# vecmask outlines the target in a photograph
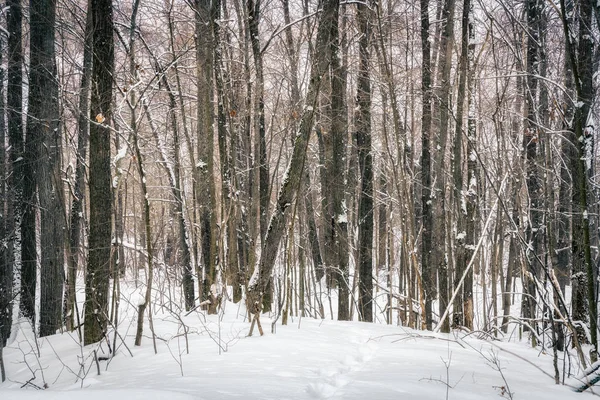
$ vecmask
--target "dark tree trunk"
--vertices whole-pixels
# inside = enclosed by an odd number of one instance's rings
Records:
[[[466,88],[467,76],[470,67],[468,55],[469,37],[469,16],[471,5],[471,0],[464,0],[463,4],[461,36],[461,48],[459,70],[459,79],[457,96],[456,129],[453,150],[454,157],[453,158],[454,202],[454,207],[456,214],[456,229],[457,233],[456,242],[456,260],[454,286],[457,287],[458,283],[462,277],[465,268],[469,261],[467,258],[466,235],[466,192],[464,192],[463,163],[463,145],[464,141],[463,137],[464,133],[463,128],[464,107],[466,98]],[[453,325],[464,326],[463,294],[461,289],[455,298],[454,302]]]
[[[469,38],[468,43],[467,55],[469,66],[468,65],[467,88],[467,108],[468,112],[467,123],[467,172],[468,185],[466,199],[466,237],[465,242],[468,245],[465,250],[465,259],[470,260],[474,252],[476,223],[478,204],[478,173],[476,153],[477,131],[474,95],[475,43],[475,32],[474,25],[473,4],[471,3],[469,8],[468,25],[468,32]],[[473,269],[467,272],[463,286],[463,308],[462,306],[465,327],[472,330],[473,326],[474,311],[473,306]]]
[[[360,184],[358,218],[358,259],[357,263],[359,276],[359,311],[362,321],[373,322],[373,227],[374,223],[373,210],[373,168],[371,138],[371,86],[369,65],[370,51],[370,13],[367,5],[361,4],[357,6],[358,11],[357,15],[360,33],[359,46],[359,66],[357,86],[357,111],[355,119],[360,177]]]
[[[593,5],[591,0],[583,0],[579,2],[578,46],[571,42],[574,35],[567,21],[567,13],[564,0],[561,0],[561,4],[564,33],[568,56],[572,67],[576,98],[573,122],[571,129],[570,140],[575,150],[571,159],[572,193],[572,273],[573,319],[588,324],[591,338],[592,345],[597,352],[597,305],[594,280],[594,266],[592,262],[590,240],[590,229],[588,203],[588,183],[587,168],[588,152],[591,147],[593,140],[592,132],[588,130],[586,125],[594,98],[592,77],[594,72],[592,56],[594,46],[593,37],[591,30],[593,14]],[[587,337],[582,329],[577,329],[579,342],[587,343]]]
[[[571,250],[571,220],[570,215],[572,208],[572,181],[570,160],[574,158],[574,149],[571,141],[571,137],[563,137],[561,140],[561,148],[560,153],[562,161],[560,167],[560,179],[559,196],[556,223],[556,233],[557,237],[555,270],[560,287],[562,292],[565,293],[566,286],[570,284]],[[563,95],[563,129],[568,132],[574,115],[574,103],[570,100],[576,96],[575,86],[573,80],[573,71],[570,59],[567,55],[564,61],[564,85],[566,90]],[[573,2],[568,2],[565,17],[567,24],[572,25],[572,14]]]
[[[269,187],[269,175],[266,145],[264,85],[263,60],[259,32],[259,27],[261,16],[261,0],[247,0],[248,26],[254,62],[256,76],[255,89],[255,109],[254,113],[255,129],[257,136],[255,149],[256,153],[255,157],[258,161],[258,178],[259,206],[259,226],[261,245],[264,249],[264,244],[267,228],[267,216],[268,212],[270,188]],[[270,311],[272,299],[272,281],[265,290],[263,308],[266,311]]]
[[[257,142],[257,153],[259,176],[259,209],[260,231],[261,240],[264,240],[267,228],[267,217],[269,201],[269,175],[266,145],[266,141],[264,101],[264,83],[263,62],[262,53],[260,45],[259,27],[261,16],[261,0],[247,0],[247,9],[249,21],[248,25],[255,68],[256,77],[255,90],[255,100],[256,108],[255,115],[256,131],[258,135]]]
[[[539,266],[536,260],[539,256],[542,249],[544,231],[542,217],[541,187],[537,164],[538,150],[537,146],[539,139],[537,111],[539,61],[539,22],[542,11],[542,3],[538,0],[528,0],[526,4],[528,33],[527,38],[527,59],[526,104],[523,140],[523,148],[526,160],[526,176],[529,199],[529,219],[526,228],[527,241],[532,245],[527,251],[528,270],[524,277],[523,288],[524,292],[522,306],[522,316],[530,321],[535,318],[536,308],[536,290],[535,279],[538,275]],[[524,330],[528,330],[528,325],[525,325]],[[535,326],[532,320],[530,326]]]
[[[212,312],[216,311],[216,303],[211,294],[211,286],[216,283],[218,258],[216,240],[216,199],[214,178],[213,145],[214,132],[213,127],[214,119],[213,115],[214,107],[213,102],[214,42],[212,25],[215,20],[216,7],[213,1],[207,0],[197,0],[196,25],[198,84],[198,161],[196,166],[198,179],[197,188],[197,198],[200,215],[200,233],[202,258],[204,265],[204,273],[198,270],[198,277],[202,280],[201,301],[210,300],[209,310]]]
[[[340,9],[340,5],[336,3],[336,8],[332,17],[335,21],[331,26],[329,46],[331,95],[330,118],[331,123],[329,133],[323,135],[329,137],[324,143],[326,147],[325,171],[327,184],[326,192],[327,202],[326,210],[324,210],[326,228],[327,240],[326,250],[329,254],[326,261],[331,268],[336,278],[338,290],[338,320],[350,320],[350,294],[348,264],[348,248],[347,215],[344,206],[346,183],[346,147],[348,131],[347,111],[345,102],[346,88],[346,70],[340,60],[340,30],[338,25]]]
[[[8,230],[14,232],[10,241],[12,245],[11,249],[15,270],[21,270],[21,294],[20,311],[23,316],[33,318],[35,309],[34,305],[35,287],[30,284],[32,279],[35,286],[35,262],[23,263],[25,259],[35,258],[35,236],[32,256],[31,243],[28,248],[24,249],[22,230],[25,216],[24,188],[25,184],[24,179],[26,166],[23,129],[23,123],[22,68],[23,64],[22,43],[22,9],[20,0],[11,0],[6,2],[9,9],[7,14],[8,44],[7,119],[10,151],[9,155],[12,168],[12,177],[9,185],[12,192],[12,218],[13,224]]]
[[[448,305],[450,291],[446,241],[447,226],[446,215],[446,185],[447,179],[444,172],[448,139],[450,109],[451,105],[450,96],[450,76],[452,64],[455,0],[446,0],[442,12],[443,27],[440,44],[439,75],[440,73],[438,98],[436,103],[437,109],[436,115],[439,116],[439,136],[437,136],[436,145],[437,149],[434,166],[434,181],[432,189],[433,193],[432,199],[434,211],[432,242],[433,249],[432,251],[431,266],[437,270],[439,289],[439,316],[443,315]],[[441,332],[449,332],[450,325],[447,317],[442,323]]]
[[[5,71],[2,63],[3,59],[4,44],[4,40],[0,38],[0,239],[3,244],[8,240],[9,215],[8,212],[11,208],[9,204],[10,200],[7,194],[8,173],[6,140],[5,115],[4,85]],[[3,245],[0,248],[0,358],[2,355],[1,353],[11,332],[13,308],[13,281],[14,275],[13,266],[10,261],[9,246]],[[5,381],[3,375],[1,381]],[[2,368],[1,361],[0,359],[0,368]]]
[[[431,102],[431,53],[429,11],[429,0],[420,0],[421,32],[422,67],[422,110],[421,131],[422,143],[421,166],[422,200],[423,215],[422,220],[422,252],[421,257],[423,289],[425,298],[425,315],[426,329],[432,330],[432,302],[436,295],[435,269],[431,263],[433,225],[431,163],[431,121],[432,117]]]
[[[59,119],[58,86],[54,39],[56,8],[56,0],[31,0],[30,5],[30,64],[27,131],[27,142],[35,147],[37,170],[36,179],[38,188],[41,228],[40,234],[41,258],[40,336],[53,335],[62,324],[62,300],[64,277],[64,247],[65,231],[63,188],[61,174],[60,152],[61,142]]]
[[[308,241],[310,245],[310,252],[315,272],[315,277],[317,281],[321,280],[325,274],[323,262],[320,247],[313,203],[310,175],[307,169],[305,176],[304,184],[308,190],[305,196],[305,202],[306,216],[308,227]]]
[[[218,23],[212,25],[215,44],[214,57],[214,72],[217,102],[217,132],[221,177],[221,220],[227,221],[227,225],[220,228],[226,233],[219,240],[221,241],[226,240],[226,247],[231,257],[225,255],[225,251],[223,251],[223,259],[221,262],[221,269],[225,275],[238,268],[234,267],[236,262],[233,251],[237,245],[234,220],[232,213],[232,188],[231,161],[228,149],[228,132],[226,112],[226,108],[233,109],[229,107],[227,93],[232,92],[226,86],[227,77],[223,63],[223,57],[225,41],[221,39],[222,32]],[[215,9],[215,19],[221,20],[221,1],[217,0],[214,5]],[[213,294],[217,303],[220,303],[222,294],[217,290]]]
[[[110,145],[110,123],[112,115],[112,89],[114,65],[113,20],[112,0],[91,0],[91,10],[93,17],[93,47],[92,88],[90,108],[90,157],[89,166],[90,230],[88,242],[89,250],[86,279],[85,322],[84,341],[86,345],[100,341],[105,335],[108,316],[108,293],[110,273],[110,266],[112,199],[110,162],[111,158]]]

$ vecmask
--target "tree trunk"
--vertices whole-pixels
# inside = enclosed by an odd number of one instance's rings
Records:
[[[455,0],[445,0],[444,7],[442,12],[443,28],[440,44],[439,72],[440,76],[438,99],[436,103],[439,120],[439,134],[436,144],[437,151],[435,156],[432,196],[434,211],[432,242],[433,249],[432,253],[431,266],[437,270],[439,286],[439,315],[443,315],[448,305],[449,294],[450,290],[448,272],[446,234],[447,229],[446,212],[446,181],[444,170],[446,163],[446,148],[448,141],[449,117],[451,109],[450,86],[450,76],[452,64]],[[442,332],[449,332],[450,326],[448,317],[446,317],[441,328]]]
[[[329,228],[326,233],[331,236],[327,239],[330,254],[328,262],[328,266],[333,268],[337,282],[338,292],[338,320],[346,320],[350,319],[348,256],[348,244],[347,215],[344,204],[346,184],[346,147],[348,130],[347,111],[345,100],[346,90],[346,70],[340,61],[340,52],[341,42],[339,38],[340,32],[338,25],[340,8],[339,3],[332,17],[335,21],[331,26],[329,46],[331,95],[330,118],[331,123],[329,133],[325,134],[330,139],[325,141],[327,155],[325,169],[328,184],[326,189],[328,197],[325,221]]]
[[[468,112],[467,123],[467,176],[468,182],[466,200],[466,244],[465,259],[470,260],[473,255],[475,243],[475,231],[477,226],[476,222],[478,206],[478,184],[477,180],[478,174],[476,151],[477,127],[474,96],[475,44],[475,34],[474,23],[473,4],[471,3],[469,8],[468,25],[469,44],[467,51],[468,64],[467,87],[467,108]],[[463,286],[463,302],[464,326],[468,329],[473,330],[473,324],[474,313],[473,300],[473,268],[467,273]]]
[[[4,87],[5,71],[3,65],[4,42],[0,39],[0,200],[0,237],[4,241],[8,239],[7,237],[9,225],[9,215],[8,211],[12,209],[8,195],[7,186],[9,174],[6,155],[9,154],[6,145],[5,111],[6,111],[4,96],[5,91]],[[10,261],[9,246],[3,244],[0,248],[0,357],[2,357],[2,349],[6,344],[7,339],[11,333],[13,309],[14,272],[12,263]],[[4,367],[0,358],[0,368]],[[5,379],[3,374],[2,381]]]
[[[255,159],[258,160],[258,183],[259,205],[259,228],[261,243],[261,247],[264,248],[264,243],[267,227],[267,218],[270,194],[268,162],[267,155],[266,146],[264,86],[263,60],[259,32],[259,27],[261,15],[261,0],[247,0],[248,26],[254,62],[256,76],[255,89],[255,99],[254,122],[256,136]],[[272,282],[270,282],[263,296],[263,309],[270,312],[272,299]]]
[[[592,81],[594,71],[592,62],[593,40],[591,29],[593,15],[593,6],[590,0],[580,0],[578,43],[576,47],[572,40],[573,36],[567,22],[565,2],[561,0],[561,4],[563,23],[567,53],[573,69],[573,80],[576,91],[576,99],[574,116],[570,137],[571,142],[576,149],[571,160],[571,174],[573,178],[572,199],[572,262],[573,266],[572,273],[573,319],[588,324],[591,338],[591,343],[597,353],[597,304],[595,292],[594,266],[592,262],[590,242],[590,228],[588,210],[588,179],[587,175],[589,152],[592,146],[593,138],[592,131],[586,129],[591,108],[594,101],[594,95]],[[582,329],[577,329],[579,342],[587,343],[587,337]]]
[[[217,136],[218,142],[221,177],[221,213],[220,221],[224,221],[224,225],[221,229],[224,233],[218,242],[226,242],[226,246],[222,246],[224,253],[226,248],[231,255],[236,254],[231,252],[237,245],[235,238],[235,226],[232,216],[232,187],[231,164],[227,141],[228,132],[226,112],[226,108],[231,109],[228,102],[228,98],[226,94],[232,91],[226,87],[227,78],[223,61],[223,56],[225,43],[221,38],[221,29],[218,23],[212,24],[215,45],[214,56],[214,72],[217,102]],[[223,253],[221,260],[221,269],[224,274],[229,274],[234,268],[235,261],[234,257],[230,257]],[[221,289],[216,288],[213,292],[213,300],[216,305],[220,304],[222,295]],[[221,20],[221,0],[215,2],[215,20]]]
[[[32,0],[30,4],[31,23],[30,40],[30,67],[27,130],[27,142],[35,146],[37,173],[36,179],[38,183],[41,229],[40,233],[41,257],[40,336],[53,335],[62,324],[62,299],[64,276],[64,246],[65,230],[63,188],[61,173],[61,141],[59,121],[58,84],[55,57],[54,32],[56,13],[56,0]]]
[[[8,0],[7,4],[8,8],[7,16],[8,44],[8,71],[7,94],[7,120],[10,151],[9,155],[12,168],[12,175],[9,185],[10,189],[13,193],[11,208],[13,225],[8,227],[8,231],[14,232],[10,240],[11,244],[10,252],[14,263],[15,271],[21,271],[21,295],[20,310],[23,315],[32,319],[34,311],[35,286],[32,294],[31,285],[27,284],[32,280],[31,275],[35,283],[35,264],[31,270],[32,263],[23,263],[23,259],[32,257],[30,249],[24,249],[22,228],[25,210],[24,194],[24,178],[26,166],[24,151],[24,140],[22,118],[23,107],[22,92],[23,85],[22,73],[23,61],[22,38],[22,9],[20,0]],[[26,250],[25,255],[22,250]]]
[[[421,133],[422,141],[421,168],[422,202],[423,215],[422,220],[422,252],[421,257],[423,289],[425,300],[425,315],[426,329],[432,330],[432,302],[436,295],[436,289],[435,270],[432,264],[432,245],[433,223],[431,160],[431,121],[432,117],[431,104],[431,54],[429,11],[429,0],[420,0],[421,32],[422,67],[421,71],[422,75],[421,81],[422,97]]]
[[[213,285],[216,284],[218,257],[217,253],[216,198],[214,178],[214,119],[213,115],[214,107],[213,102],[214,42],[212,25],[215,21],[216,4],[209,0],[197,0],[196,24],[198,89],[198,161],[196,166],[198,179],[197,190],[197,199],[200,215],[200,230],[202,257],[204,265],[204,273],[198,270],[198,276],[202,283],[201,296],[202,301],[210,299],[209,312],[216,312],[216,300],[212,294]]]
[[[528,33],[527,38],[527,61],[526,102],[525,118],[523,140],[523,148],[526,159],[526,177],[529,200],[529,216],[526,228],[527,242],[532,245],[527,251],[528,270],[524,276],[523,291],[522,314],[525,319],[530,320],[530,326],[535,327],[534,320],[536,312],[536,289],[535,280],[538,275],[539,266],[536,260],[542,251],[544,229],[542,219],[541,186],[539,180],[537,162],[538,153],[537,146],[539,139],[537,111],[539,61],[539,22],[542,11],[540,0],[528,0],[526,4]],[[528,325],[524,325],[524,330],[528,330]]]
[[[137,325],[135,341],[135,346],[140,346],[142,338],[143,330],[144,315],[146,308],[148,308],[150,327],[153,331],[152,325],[151,294],[153,279],[153,256],[151,224],[150,213],[150,206],[147,187],[146,174],[144,168],[144,164],[138,142],[138,132],[135,124],[131,126],[132,133],[132,139],[138,172],[140,179],[141,193],[143,197],[143,206],[144,224],[146,255],[147,264],[146,285],[146,289],[143,302],[138,305],[138,310]],[[135,109],[131,107],[132,116],[135,116]],[[156,345],[154,342],[154,349],[156,354]]]
[[[456,243],[455,288],[462,276],[468,261],[466,254],[466,193],[464,189],[463,166],[463,126],[464,108],[466,97],[466,83],[470,65],[468,56],[469,36],[469,14],[471,6],[471,0],[464,0],[463,4],[461,36],[461,47],[459,71],[459,79],[457,96],[456,129],[453,150],[453,176],[455,192],[454,197],[454,207],[456,214]],[[464,315],[462,289],[455,297],[452,322],[457,326],[464,326]]]
[[[110,145],[110,124],[112,112],[112,90],[114,63],[113,23],[112,0],[91,0],[91,9],[94,27],[93,42],[92,93],[90,107],[90,117],[92,121],[90,128],[89,193],[90,201],[90,214],[89,253],[86,280],[85,329],[84,344],[99,342],[105,335],[108,315],[108,292],[110,272],[111,224],[111,179],[110,162],[111,158]]]
[[[358,218],[358,258],[357,265],[359,276],[359,311],[362,321],[373,322],[373,227],[374,223],[373,210],[373,168],[371,138],[371,85],[369,65],[370,53],[370,40],[371,32],[369,7],[360,3],[357,7],[357,15],[360,34],[359,45],[359,66],[357,86],[357,110],[355,118],[360,177],[360,184]]]

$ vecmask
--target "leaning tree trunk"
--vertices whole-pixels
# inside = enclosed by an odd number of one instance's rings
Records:
[[[259,261],[249,285],[248,309],[254,313],[257,320],[261,310],[262,296],[267,289],[270,281],[280,241],[285,230],[288,211],[290,210],[301,183],[310,135],[313,127],[314,117],[322,78],[328,67],[328,61],[325,56],[330,37],[331,24],[335,23],[335,11],[339,5],[339,0],[326,0],[323,5],[317,34],[316,51],[317,57],[312,60],[310,80],[305,101],[305,105],[296,137],[291,158],[277,199],[276,206],[272,214]]]
[[[85,325],[84,340],[85,345],[100,341],[105,335],[108,316],[108,292],[110,273],[111,225],[112,197],[111,193],[110,148],[110,124],[112,113],[112,89],[114,65],[113,21],[112,0],[91,0],[91,10],[95,27],[93,41],[92,93],[90,107],[90,117],[92,121],[90,128],[89,193],[90,221],[90,230],[88,242],[89,250],[86,279]]]

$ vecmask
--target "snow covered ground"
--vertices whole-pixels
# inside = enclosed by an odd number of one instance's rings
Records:
[[[218,316],[207,316],[202,312],[194,312],[181,318],[188,330],[188,355],[184,327],[175,315],[164,308],[156,308],[154,322],[159,353],[155,354],[147,323],[142,347],[133,346],[135,313],[124,313],[118,330],[123,339],[116,338],[117,351],[113,359],[99,362],[99,376],[92,352],[106,353],[107,345],[80,347],[76,334],[61,334],[38,340],[39,355],[29,327],[25,323],[4,353],[8,381],[0,385],[0,400],[22,400],[45,399],[125,400],[310,399],[425,399],[455,399],[459,400],[507,398],[533,400],[561,400],[589,398],[595,393],[576,394],[569,387],[554,384],[551,350],[547,353],[531,348],[524,342],[481,341],[464,333],[436,334],[399,327],[355,322],[342,322],[293,317],[285,327],[278,321],[274,335],[267,315],[262,317],[265,336],[247,337],[249,325],[240,306],[228,303],[225,312]],[[571,371],[577,372],[576,360],[572,358]]]

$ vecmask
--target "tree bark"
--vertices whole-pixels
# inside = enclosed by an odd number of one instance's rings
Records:
[[[529,198],[529,216],[526,228],[527,242],[531,244],[527,252],[528,269],[524,276],[523,288],[524,292],[522,303],[522,314],[524,318],[531,320],[535,318],[536,308],[536,289],[535,278],[539,269],[536,259],[540,255],[544,231],[542,219],[542,206],[540,193],[541,187],[539,180],[537,162],[538,152],[537,147],[539,139],[537,111],[539,61],[539,31],[538,26],[542,10],[540,0],[528,0],[526,4],[528,34],[527,35],[527,58],[526,103],[523,139],[523,150],[525,154],[526,170],[526,179]],[[530,326],[535,327],[535,322],[531,321]],[[524,330],[528,330],[528,325],[524,325]]]
[[[9,171],[6,157],[8,153],[6,145],[7,132],[5,126],[5,113],[6,111],[4,82],[5,76],[5,70],[3,66],[3,60],[4,42],[0,39],[0,200],[0,239],[3,243],[0,247],[0,357],[2,357],[2,349],[11,333],[13,309],[14,272],[12,263],[10,262],[9,239],[7,235],[9,231],[9,210],[12,209],[8,195],[8,184]],[[4,381],[4,374],[1,379]],[[1,363],[0,368],[4,368]]]
[[[478,172],[476,152],[477,133],[476,114],[474,95],[475,45],[475,34],[474,23],[473,4],[471,3],[469,8],[468,25],[468,43],[467,56],[469,65],[467,79],[467,108],[468,112],[467,121],[467,176],[468,182],[466,198],[466,250],[465,259],[470,260],[473,254],[476,241],[475,236],[477,224],[476,222],[478,206]],[[473,305],[473,269],[468,271],[463,284],[463,291],[462,295],[463,301],[464,326],[471,330],[473,329],[474,308]]]
[[[439,315],[443,315],[447,307],[450,294],[449,277],[447,257],[448,250],[446,240],[447,225],[446,216],[446,181],[444,171],[448,141],[449,117],[451,109],[450,86],[450,76],[452,64],[455,0],[445,0],[442,13],[443,27],[440,43],[440,59],[438,64],[440,77],[439,82],[439,90],[436,103],[439,120],[439,134],[436,141],[437,152],[435,157],[432,196],[434,211],[432,242],[433,249],[432,253],[431,266],[437,270],[439,290]],[[441,328],[442,332],[449,332],[449,319],[445,319]]]
[[[455,280],[454,285],[456,286],[461,277],[468,262],[466,255],[466,193],[464,189],[463,164],[463,146],[464,142],[463,135],[464,134],[463,127],[464,108],[466,97],[466,83],[469,70],[468,45],[469,47],[469,14],[471,6],[471,0],[464,0],[463,4],[461,36],[461,49],[459,65],[459,79],[457,95],[456,128],[453,149],[453,158],[454,202],[454,207],[456,214],[456,250]],[[464,315],[462,290],[455,296],[452,321],[453,325],[464,326]]]
[[[24,200],[24,179],[26,166],[22,117],[23,107],[22,91],[23,85],[22,73],[23,61],[22,38],[22,9],[20,0],[11,0],[6,2],[8,7],[7,17],[8,41],[8,71],[7,94],[7,120],[10,152],[9,158],[12,169],[12,178],[9,183],[10,189],[13,193],[11,208],[13,225],[8,230],[14,232],[10,241],[11,245],[9,250],[12,254],[15,270],[21,270],[21,294],[20,311],[22,315],[32,319],[34,312],[35,286],[32,293],[31,280],[35,280],[35,266],[30,263],[23,264],[23,260],[32,258],[30,246],[24,249],[22,228],[26,206]],[[35,248],[33,257],[35,257]]]
[[[577,47],[572,41],[572,35],[571,28],[567,22],[565,2],[561,0],[561,6],[567,54],[570,60],[573,71],[573,81],[575,85],[576,95],[575,109],[570,137],[571,142],[576,149],[571,160],[571,174],[573,178],[572,197],[572,241],[571,245],[572,253],[572,273],[573,319],[589,325],[591,343],[597,353],[597,303],[595,294],[594,271],[594,266],[592,262],[590,240],[590,228],[588,210],[588,180],[587,176],[589,153],[593,140],[592,132],[587,129],[587,124],[592,104],[595,96],[593,90],[592,79],[594,70],[592,61],[593,45],[593,36],[591,31],[593,12],[593,6],[591,0],[580,0],[580,4]],[[587,337],[582,329],[577,330],[579,341],[584,343],[588,341]]]
[[[62,324],[62,298],[64,278],[64,249],[65,229],[63,189],[61,173],[61,142],[59,118],[58,86],[54,39],[56,12],[56,0],[31,0],[30,5],[30,64],[27,129],[27,141],[35,148],[36,178],[38,190],[41,229],[40,233],[41,261],[40,336],[53,335]]]
[[[425,299],[425,313],[426,329],[432,330],[432,302],[436,295],[436,289],[435,270],[432,264],[432,243],[433,225],[431,159],[431,120],[432,116],[431,105],[431,53],[429,13],[429,0],[420,0],[421,34],[422,66],[421,72],[422,76],[421,81],[422,97],[421,133],[422,141],[421,168],[422,202],[423,215],[422,220],[422,251],[421,258],[423,288]]]
[[[110,148],[110,124],[112,113],[112,89],[114,65],[113,21],[112,0],[91,0],[91,9],[94,27],[93,42],[92,92],[90,107],[90,117],[92,121],[90,128],[89,193],[90,201],[90,214],[89,253],[86,278],[85,326],[84,341],[86,345],[100,341],[105,336],[108,312],[108,292],[110,272],[111,224],[112,197],[111,193]]]
[[[214,119],[213,115],[214,107],[213,91],[214,55],[214,42],[212,25],[215,21],[216,6],[212,0],[197,0],[196,24],[198,89],[198,161],[196,166],[197,172],[197,199],[200,216],[200,230],[202,258],[204,265],[204,271],[198,271],[198,276],[202,283],[201,296],[202,301],[210,299],[209,312],[216,312],[216,300],[212,294],[213,284],[216,284],[218,257],[217,253],[216,200],[214,177]]]
[[[355,119],[360,177],[360,184],[358,218],[358,259],[357,264],[359,272],[359,311],[362,321],[373,322],[373,231],[374,227],[373,204],[373,169],[371,137],[371,83],[369,66],[371,29],[370,24],[370,13],[367,5],[359,4],[357,8],[357,15],[360,35],[359,44],[359,66],[357,86],[357,110]]]

